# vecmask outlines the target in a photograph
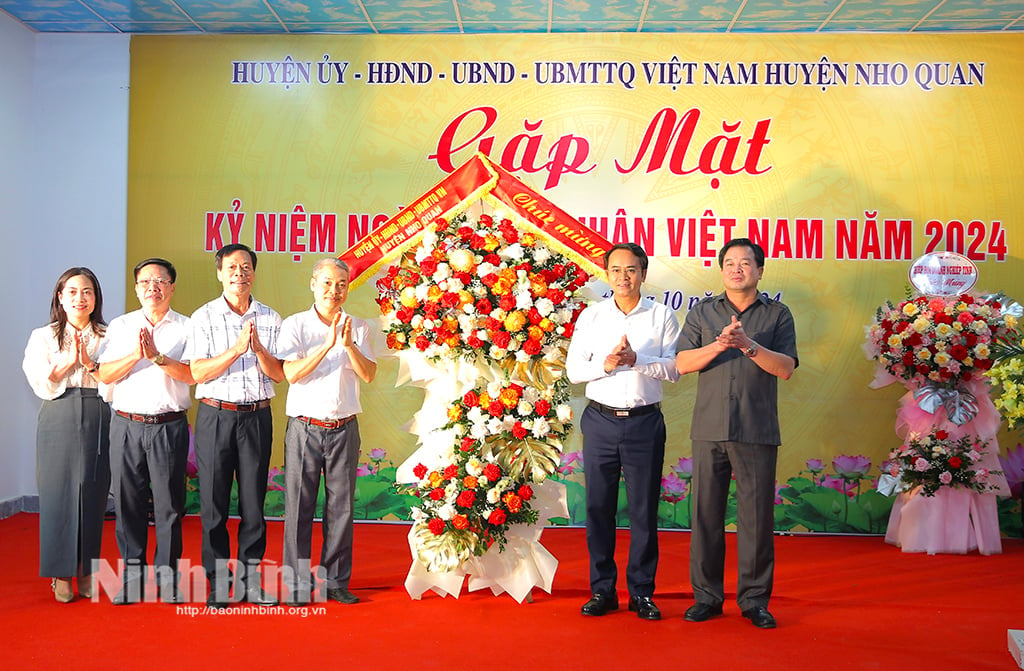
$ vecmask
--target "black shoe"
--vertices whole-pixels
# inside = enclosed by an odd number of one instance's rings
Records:
[[[117,593],[116,593],[112,600],[113,605],[121,606],[139,603],[141,600],[137,594],[130,594],[131,589],[123,588]]]
[[[260,586],[253,586],[247,588],[245,592],[245,601],[254,605],[267,606],[275,606],[279,604],[278,600],[266,592]]]
[[[208,608],[216,610],[226,610],[229,606],[228,601],[219,601],[215,590],[211,590],[206,600],[206,604]]]
[[[178,604],[185,603],[186,600],[183,592],[176,586],[161,587],[159,590],[159,598],[163,603],[172,604]]]
[[[617,597],[613,594],[594,593],[588,602],[581,607],[581,614],[591,616],[602,616],[610,612],[618,609],[618,604]]]
[[[703,622],[713,617],[722,615],[723,611],[722,605],[714,606],[697,602],[684,613],[684,620],[691,622]]]
[[[661,613],[659,609],[655,604],[652,597],[648,596],[631,596],[629,600],[628,609],[632,612],[636,612],[639,619],[652,620],[661,620]]]
[[[343,604],[351,605],[359,602],[359,598],[353,594],[346,588],[341,587],[336,588],[328,588],[326,591],[327,598]]]
[[[766,629],[776,628],[777,624],[773,615],[763,606],[757,606],[742,612],[743,617],[749,619],[753,625],[759,628]]]

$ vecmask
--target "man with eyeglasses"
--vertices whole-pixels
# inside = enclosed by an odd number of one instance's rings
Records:
[[[282,363],[274,354],[282,321],[277,312],[251,297],[256,268],[256,255],[244,244],[225,245],[216,254],[217,276],[223,287],[222,295],[199,308],[192,316],[193,334],[186,353],[197,385],[195,395],[200,404],[196,415],[195,450],[199,474],[200,505],[203,530],[202,557],[210,588],[206,604],[212,608],[225,608],[231,600],[274,606],[278,599],[263,591],[259,569],[266,549],[266,524],[263,512],[273,437],[271,398],[275,395],[274,384],[284,379]],[[227,524],[232,482],[237,481],[239,522],[237,545],[237,572],[232,600],[228,593],[232,582],[229,568],[230,544]]]
[[[110,459],[116,515],[116,539],[124,563],[122,588],[113,598],[114,604],[125,605],[142,601],[146,575],[150,491],[156,532],[156,545],[153,562],[160,599],[174,604],[184,600],[178,585],[178,565],[182,552],[181,522],[185,505],[185,480],[189,435],[186,411],[191,405],[189,386],[195,381],[184,353],[192,331],[189,319],[169,308],[175,290],[176,270],[170,262],[161,258],[147,258],[134,267],[135,289],[141,308],[112,320],[97,355],[99,366],[94,377],[112,386],[110,440]]]

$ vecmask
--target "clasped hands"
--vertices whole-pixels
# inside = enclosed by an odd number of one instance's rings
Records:
[[[734,314],[730,323],[725,326],[716,338],[716,342],[724,348],[749,349],[753,343],[752,339],[744,332],[742,324]]]
[[[626,335],[623,335],[620,341],[605,359],[604,364],[604,369],[607,374],[619,366],[631,366],[635,365],[637,358],[636,352],[632,348]]]

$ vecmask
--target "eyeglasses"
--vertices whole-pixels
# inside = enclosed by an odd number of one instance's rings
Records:
[[[156,278],[154,279],[147,279],[137,280],[136,284],[141,287],[149,287],[153,286],[159,288],[172,283],[169,279]]]

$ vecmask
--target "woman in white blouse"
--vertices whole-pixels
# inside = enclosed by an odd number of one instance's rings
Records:
[[[24,354],[23,369],[34,392],[44,400],[38,416],[36,470],[40,512],[40,576],[52,578],[51,585],[57,602],[68,603],[75,597],[71,578],[77,577],[78,592],[82,597],[92,598],[94,561],[99,559],[104,516],[110,479],[108,440],[110,409],[97,390],[98,384],[93,375],[97,367],[94,357],[106,325],[102,317],[102,293],[96,276],[89,268],[75,267],[64,272],[57,281],[51,301],[50,324],[32,332]]]

